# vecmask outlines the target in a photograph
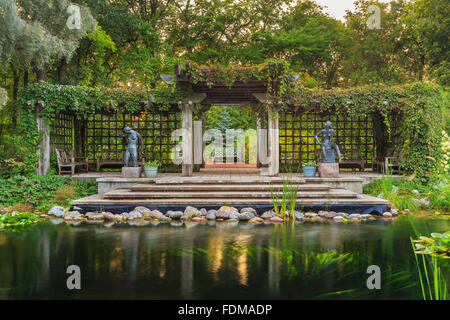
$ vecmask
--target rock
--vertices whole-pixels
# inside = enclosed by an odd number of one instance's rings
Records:
[[[77,206],[73,206],[72,209],[74,211],[82,211],[83,209]]]
[[[317,213],[309,212],[308,212],[304,214],[305,217],[310,218],[315,218],[319,215]]]
[[[135,206],[134,211],[140,213],[142,217],[143,216],[146,215],[150,215],[152,211],[149,209],[145,207],[141,206],[137,207],[136,208]]]
[[[201,217],[193,217],[191,220],[194,222],[200,222],[204,221],[204,218],[200,216]]]
[[[201,216],[206,216],[208,212],[205,208],[201,208],[200,210]]]
[[[334,222],[335,221],[342,222],[344,219],[344,217],[339,215],[335,215],[337,216],[333,217]]]
[[[255,215],[256,217],[257,213],[255,209],[250,207],[245,207],[247,208],[242,208],[240,212],[241,214],[247,212],[249,212],[253,214],[254,217]]]
[[[63,219],[66,221],[81,221],[83,220],[83,216],[80,212],[76,211],[70,211],[66,213]]]
[[[166,212],[165,215],[165,216],[170,217],[170,216],[173,211],[170,210]]]
[[[398,209],[392,209],[391,212],[393,216],[398,216]]]
[[[215,220],[216,218],[215,210],[211,210],[207,213],[206,218],[208,220]]]
[[[228,218],[227,222],[237,222],[240,220],[233,218],[229,219]]]
[[[170,211],[168,212],[169,214],[169,218],[174,219],[181,219],[182,215],[183,217],[183,212],[179,211]]]
[[[103,214],[101,213],[91,212],[87,212],[89,213],[86,213],[85,217],[89,220],[104,220]]]
[[[163,221],[168,221],[172,220],[168,217],[164,215],[159,217],[156,219],[159,221],[165,222]]]
[[[272,211],[267,211],[265,212],[261,215],[262,220],[263,219],[266,219],[267,220],[275,216],[275,213]]]
[[[239,210],[235,209],[237,208],[226,206],[222,206],[219,210],[229,213],[236,211],[239,212]]]
[[[49,216],[45,214],[41,214],[40,217],[42,219],[49,219]]]
[[[391,218],[392,216],[393,215],[389,212],[385,212],[384,214],[383,212],[383,217],[386,218]]]
[[[304,215],[302,212],[295,211],[294,214],[294,216],[296,220],[300,220],[304,219],[305,216]]]
[[[201,212],[197,209],[193,207],[189,206],[185,209],[183,216],[186,218],[184,219],[191,219],[193,217],[199,217],[201,216]]]
[[[219,209],[216,213],[216,218],[219,219],[228,219],[230,214],[230,213]]]
[[[339,216],[346,217],[349,215],[346,213],[342,212],[338,212],[337,215]]]
[[[256,217],[251,218],[253,219],[248,220],[248,223],[259,223],[264,222],[264,219],[254,216]]]
[[[369,214],[363,214],[359,217],[363,220],[366,220],[371,218],[373,217]]]
[[[420,195],[420,192],[416,189],[412,190],[412,194],[413,193],[416,195]]]
[[[361,215],[359,214],[351,214],[347,217],[350,219],[356,220],[360,220],[361,219]]]
[[[335,218],[333,217],[337,216],[337,213],[332,211],[319,211],[318,215],[321,217],[329,219]]]
[[[254,218],[256,216],[251,212],[247,211],[245,212],[244,212],[238,215],[238,219],[241,221],[248,221]]]
[[[320,178],[335,178],[339,177],[339,163],[319,163],[317,169]]]
[[[170,222],[170,225],[174,227],[181,227],[185,224],[182,222]]]
[[[155,219],[159,219],[160,217],[164,216],[164,214],[158,210],[154,210],[150,212],[150,216]]]
[[[128,220],[133,220],[142,219],[142,214],[140,212],[136,211],[132,211],[128,213],[124,213],[123,216]]]
[[[229,215],[229,219],[238,219],[240,215],[239,212],[235,211],[231,212]]]
[[[64,217],[64,216],[66,209],[64,207],[58,206],[54,206],[48,211],[48,215],[58,217]]]
[[[428,207],[430,204],[429,200],[426,198],[423,198],[419,199],[419,200],[422,206]]]
[[[277,216],[275,216],[269,219],[271,221],[269,222],[278,223],[283,223],[284,221],[283,219]]]
[[[109,212],[103,212],[103,214],[104,220],[111,221],[113,221],[115,219],[115,215],[113,213]]]
[[[210,214],[208,213],[212,213],[216,214],[217,210],[215,210],[211,209],[210,211],[209,209],[207,213]]]

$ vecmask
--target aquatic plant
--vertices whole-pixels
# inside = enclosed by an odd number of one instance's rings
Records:
[[[416,235],[423,243],[418,242],[410,238],[418,273],[423,300],[447,300],[447,281],[441,269],[440,262],[444,256],[448,257],[448,255],[440,255],[441,251],[446,249],[448,252],[449,238],[450,231],[443,234],[432,233],[432,238],[419,236],[417,229],[411,217],[408,217],[412,228]],[[418,254],[421,254],[421,258],[419,262]]]
[[[415,248],[415,252],[418,254],[426,254],[435,255],[439,257],[450,259],[450,231],[443,233],[431,233],[431,237],[420,236],[418,240],[413,240]]]
[[[14,212],[10,213],[0,215],[0,232],[7,231],[14,231],[12,232],[22,231],[31,225],[38,223],[40,219],[39,215],[33,213],[19,212]]]

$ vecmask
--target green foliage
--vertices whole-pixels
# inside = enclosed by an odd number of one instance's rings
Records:
[[[96,181],[73,180],[68,177],[58,177],[50,176],[37,176],[29,178],[21,176],[15,176],[8,179],[0,179],[0,206],[9,206],[17,204],[26,204],[31,205],[40,211],[44,212],[56,203],[67,206],[71,200],[79,198],[97,193]],[[74,185],[75,193],[73,198],[65,198],[58,201],[55,196],[61,188],[70,185]]]
[[[304,168],[305,166],[316,167],[317,165],[318,164],[314,161],[312,160],[310,161],[304,162],[303,164]]]
[[[435,255],[442,258],[450,259],[450,231],[443,233],[431,233],[430,237],[420,236],[418,240],[413,240],[417,255],[418,254],[426,254]]]
[[[41,221],[39,215],[32,213],[23,213],[13,212],[11,213],[7,213],[0,216],[0,232],[19,232],[24,230],[30,226]]]
[[[145,167],[159,167],[160,165],[160,163],[158,161],[154,160],[150,161],[149,161],[144,164]]]

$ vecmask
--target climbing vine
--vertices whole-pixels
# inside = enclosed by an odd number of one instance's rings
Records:
[[[392,142],[396,148],[401,148],[403,154],[401,163],[406,172],[412,174],[421,179],[436,171],[442,156],[440,145],[443,127],[441,108],[445,101],[439,87],[430,83],[415,83],[398,86],[371,86],[343,89],[306,88],[303,84],[302,77],[288,72],[289,65],[271,61],[259,66],[209,69],[205,67],[193,65],[187,71],[192,83],[206,82],[209,86],[218,83],[229,86],[238,81],[244,82],[255,79],[267,81],[267,96],[272,110],[280,112],[295,111],[303,113],[316,112],[344,115],[350,117],[378,116],[378,136],[387,135],[385,143]],[[46,119],[52,119],[54,115],[60,112],[70,110],[80,119],[91,113],[106,109],[113,113],[136,113],[143,110],[142,101],[149,101],[151,107],[161,111],[167,110],[186,98],[190,92],[180,90],[175,87],[163,87],[151,91],[126,89],[91,88],[78,86],[61,86],[41,82],[32,85],[20,92],[21,124],[26,140],[26,145],[30,151],[30,159],[36,159],[35,151],[39,141],[39,134],[36,123],[36,102],[43,101],[43,109],[38,112]],[[400,131],[400,141],[391,141],[391,125],[395,120]],[[265,107],[261,112],[268,112]]]

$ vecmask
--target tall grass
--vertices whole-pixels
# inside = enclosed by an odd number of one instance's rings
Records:
[[[283,218],[284,219],[289,216],[293,219],[295,219],[294,212],[295,214],[298,191],[299,190],[298,186],[293,183],[293,177],[291,172],[289,175],[283,178],[283,185],[281,190],[276,190],[272,185],[270,188],[272,203],[274,207],[275,214]],[[280,199],[280,192],[281,194],[281,202]]]
[[[439,264],[438,257],[433,255],[429,256],[421,253],[421,259],[419,259],[412,237],[410,239],[418,273],[422,296],[423,300],[447,300],[447,282]],[[420,235],[411,217],[407,217],[416,236],[419,237]]]

